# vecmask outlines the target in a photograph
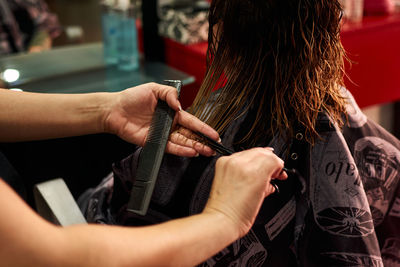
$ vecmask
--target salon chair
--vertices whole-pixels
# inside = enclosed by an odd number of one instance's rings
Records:
[[[35,185],[33,191],[37,212],[45,219],[57,225],[66,226],[76,224],[85,224],[87,223],[79,208],[66,184],[62,178],[58,178]]]

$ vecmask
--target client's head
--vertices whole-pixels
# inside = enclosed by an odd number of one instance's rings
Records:
[[[325,111],[342,126],[341,114],[344,110],[344,100],[340,95],[340,87],[343,82],[343,62],[344,52],[339,36],[341,12],[341,6],[338,0],[212,0],[209,17],[209,46],[207,54],[207,71],[206,76],[194,103],[192,112],[223,133],[227,125],[246,107],[254,108],[256,115],[252,128],[245,138],[256,141],[264,134],[286,133],[290,139],[293,135],[293,123],[298,122],[305,127],[307,140],[313,142],[318,135],[315,129],[315,122],[320,111]],[[211,91],[217,87],[222,88],[216,105],[210,115],[205,106],[205,100],[209,98]]]

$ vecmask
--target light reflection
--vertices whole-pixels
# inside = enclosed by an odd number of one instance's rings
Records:
[[[20,72],[18,70],[14,69],[6,69],[1,75],[3,80],[9,83],[12,83],[18,80],[20,76]]]

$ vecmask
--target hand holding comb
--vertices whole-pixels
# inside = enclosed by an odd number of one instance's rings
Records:
[[[168,140],[175,114],[175,112],[165,101],[159,100],[158,101],[155,112],[152,118],[148,136],[139,158],[136,178],[133,184],[129,201],[127,206],[127,210],[141,215],[145,215],[148,209],[160,167]],[[163,84],[177,88],[178,94],[179,96],[182,84],[180,80],[166,80]]]

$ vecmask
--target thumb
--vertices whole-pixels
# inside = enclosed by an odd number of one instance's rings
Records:
[[[162,100],[166,102],[170,107],[176,111],[178,111],[182,110],[181,105],[178,99],[178,93],[177,89],[171,86],[163,85],[158,85],[157,87],[152,90],[155,92],[157,98]]]

